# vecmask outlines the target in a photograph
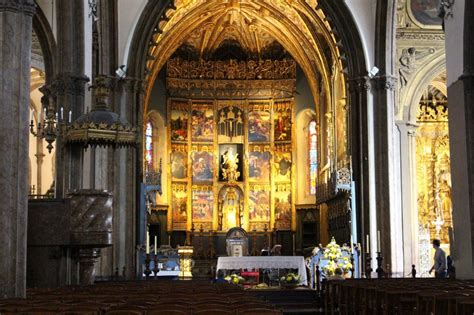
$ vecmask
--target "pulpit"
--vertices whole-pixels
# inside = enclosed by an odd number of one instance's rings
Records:
[[[248,255],[248,238],[247,234],[245,230],[239,227],[234,227],[228,231],[226,237],[227,255],[233,257],[240,257]]]

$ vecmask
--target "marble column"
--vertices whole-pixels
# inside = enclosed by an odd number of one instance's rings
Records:
[[[12,297],[24,297],[26,292],[26,248],[28,189],[28,146],[29,136],[28,125],[29,105],[32,19],[35,9],[34,0],[1,0],[0,5],[0,30],[1,38],[0,59],[1,65],[0,78],[2,82],[0,96],[0,145],[2,152],[0,160],[0,190],[2,194],[0,206],[0,299]]]

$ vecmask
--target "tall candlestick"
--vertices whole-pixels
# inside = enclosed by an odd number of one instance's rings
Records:
[[[157,237],[155,234],[154,241],[154,254],[157,255]]]
[[[149,254],[149,233],[147,230],[146,237],[146,254]]]
[[[380,234],[380,230],[378,230],[377,233],[377,251],[380,252],[381,252],[381,247]]]
[[[43,117],[42,117],[45,121],[47,117],[47,110],[45,106],[43,113]]]
[[[69,123],[71,123],[72,119],[72,112],[70,109],[69,114]]]
[[[61,120],[63,120],[64,117],[63,112],[64,110],[62,106],[60,109],[61,116]]]
[[[366,253],[370,253],[370,245],[369,236],[367,233],[366,238]]]

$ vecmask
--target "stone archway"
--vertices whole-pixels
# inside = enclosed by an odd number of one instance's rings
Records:
[[[289,4],[282,1],[258,3],[243,1],[240,8],[248,14],[252,13],[258,23],[280,41],[284,47],[298,62],[309,81],[316,105],[331,104],[330,82],[332,65],[342,73],[343,90],[349,86],[354,87],[350,92],[346,92],[350,118],[348,122],[351,138],[348,142],[348,153],[352,158],[352,165],[357,169],[354,173],[358,188],[358,205],[362,205],[367,198],[367,181],[362,174],[366,171],[365,158],[367,150],[367,98],[368,92],[365,88],[367,69],[363,45],[350,11],[344,3],[318,3],[310,1]],[[159,71],[180,43],[190,32],[189,27],[196,28],[220,7],[225,6],[219,1],[209,1],[203,4],[187,7],[180,1],[150,1],[144,9],[133,35],[128,56],[128,77],[138,83],[139,88],[131,93],[131,106],[129,110],[135,117],[131,120],[139,126],[143,124],[143,114],[146,110],[152,84]],[[321,120],[321,112],[316,107],[316,114]],[[140,165],[137,169],[137,179],[140,175]],[[290,14],[299,24],[288,18]],[[322,53],[326,47],[327,54]],[[227,10],[237,9],[232,7]]]

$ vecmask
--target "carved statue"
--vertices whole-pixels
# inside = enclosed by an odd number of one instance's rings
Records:
[[[224,179],[230,182],[237,181],[240,175],[240,173],[238,170],[238,166],[239,162],[238,153],[234,153],[232,147],[229,147],[224,153],[222,156],[223,161],[222,164],[222,174]]]

